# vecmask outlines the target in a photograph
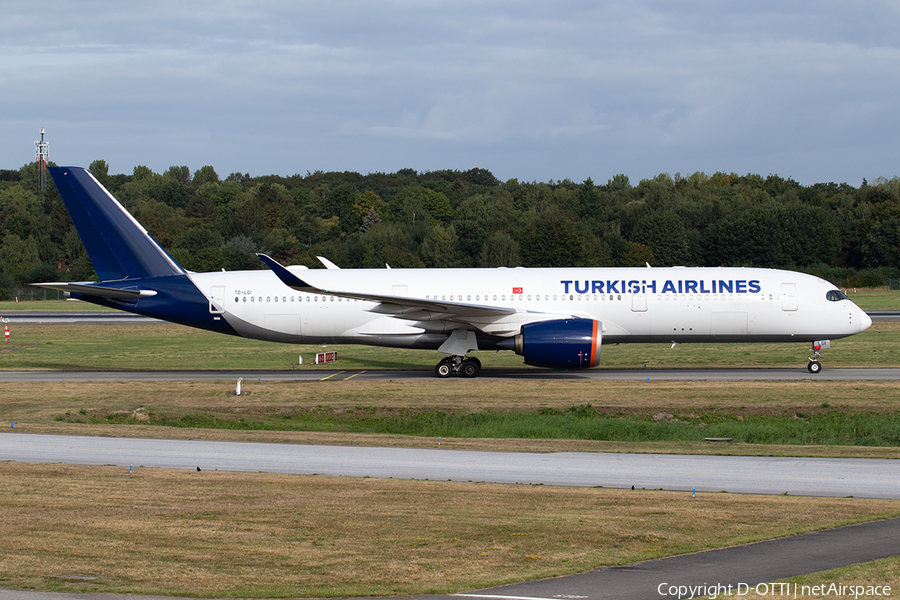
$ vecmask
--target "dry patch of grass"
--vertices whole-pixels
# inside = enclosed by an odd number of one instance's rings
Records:
[[[131,477],[124,468],[2,463],[0,497],[0,585],[15,588],[117,592],[209,597],[340,597],[442,593],[543,577],[782,536],[854,522],[900,515],[900,502],[710,494],[693,498],[685,493],[547,487],[138,469]]]
[[[452,380],[359,381],[243,381],[243,396],[234,396],[235,381],[175,381],[0,383],[4,411],[31,414],[41,420],[54,416],[61,410],[101,407],[126,410],[150,406],[166,410],[201,410],[251,413],[298,407],[312,408],[325,407],[341,410],[364,406],[398,410],[431,409],[465,411],[530,411],[546,408],[564,409],[588,403],[607,414],[652,414],[659,411],[726,411],[739,414],[781,414],[796,410],[811,412],[833,409],[856,412],[895,412],[900,406],[900,389],[895,382],[875,381],[748,381],[744,382],[696,381],[614,381],[548,380],[527,382],[496,380]]]
[[[787,579],[779,581],[788,584],[789,588],[770,586],[751,587],[741,590],[741,595],[733,594],[724,598],[739,598],[749,600],[759,600],[783,597],[793,597],[796,589],[797,597],[806,600],[832,600],[836,597],[855,597],[862,598],[895,597],[900,587],[900,560],[895,557]],[[835,593],[833,586],[862,586],[867,589],[858,596],[855,590],[848,593]],[[874,589],[868,590],[869,586],[880,588],[876,594]],[[890,593],[885,593],[884,586],[891,587]],[[790,593],[778,593],[785,590]]]

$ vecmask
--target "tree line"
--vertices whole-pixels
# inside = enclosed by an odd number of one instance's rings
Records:
[[[317,172],[287,176],[232,173],[222,180],[211,165],[192,171],[186,166],[173,166],[161,174],[139,165],[129,174],[109,174],[105,160],[95,160],[88,169],[185,268],[196,271],[263,269],[254,253],[263,251],[282,263],[321,267],[315,256],[322,255],[344,268],[499,267],[652,266],[749,266],[793,269],[813,273],[842,286],[880,286],[886,278],[900,278],[900,177],[855,186],[825,182],[804,186],[789,178],[728,173],[661,174],[633,185],[626,175],[617,175],[602,185],[592,181],[502,182],[486,169],[428,171],[401,169],[395,173]],[[83,281],[97,278],[51,179],[40,193],[36,163],[0,172],[0,289],[49,280]]]

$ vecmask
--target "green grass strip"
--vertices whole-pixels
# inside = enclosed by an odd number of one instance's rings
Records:
[[[734,442],[754,444],[871,446],[900,446],[900,414],[848,413],[829,411],[810,415],[796,414],[789,416],[757,415],[747,417],[712,413],[697,415],[665,415],[656,419],[634,416],[607,416],[587,403],[564,410],[544,408],[538,411],[516,412],[388,411],[364,407],[353,409],[299,409],[279,414],[232,417],[202,413],[178,415],[158,414],[149,410],[150,424],[166,427],[232,430],[334,432],[406,435],[423,437],[561,439],[632,442],[663,441],[701,441],[705,438],[732,438]],[[119,413],[104,416],[68,413],[58,417],[57,421],[92,423],[140,423]]]

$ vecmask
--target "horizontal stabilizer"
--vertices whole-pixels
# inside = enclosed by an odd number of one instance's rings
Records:
[[[54,282],[50,283],[35,283],[30,285],[39,287],[61,291],[68,293],[76,293],[91,296],[121,300],[133,300],[138,298],[155,296],[158,292],[151,290],[120,289],[98,285],[71,283],[65,283]]]

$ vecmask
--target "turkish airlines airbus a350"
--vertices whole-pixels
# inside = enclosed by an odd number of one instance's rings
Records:
[[[203,329],[262,340],[301,344],[352,344],[436,350],[447,355],[434,369],[438,377],[478,375],[480,361],[465,357],[469,351],[507,349],[522,355],[528,365],[564,369],[590,368],[599,365],[602,343],[695,342],[811,342],[814,350],[807,367],[812,374],[821,370],[819,350],[829,340],[857,334],[871,326],[871,318],[830,283],[814,276],[783,270],[744,268],[572,268],[424,269],[341,269],[321,258],[327,269],[311,270],[301,266],[284,267],[266,255],[258,255],[270,270],[198,273],[183,269],[86,169],[75,167],[49,167],[52,176],[101,282],[34,284],[63,291],[72,298]]]

